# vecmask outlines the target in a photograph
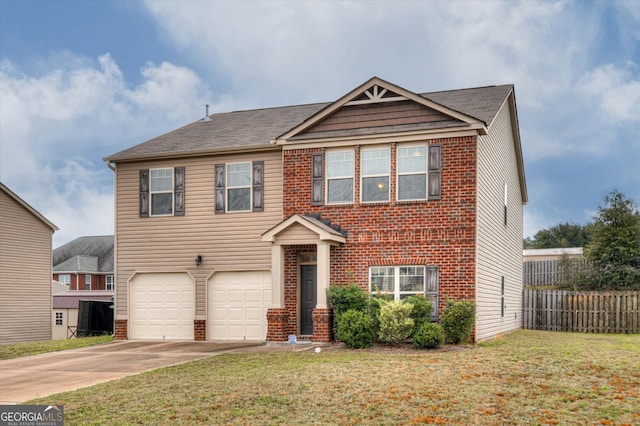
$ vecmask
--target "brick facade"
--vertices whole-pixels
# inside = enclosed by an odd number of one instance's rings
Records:
[[[348,233],[347,241],[343,246],[331,248],[331,285],[344,285],[352,280],[368,290],[369,267],[383,265],[434,265],[439,267],[439,310],[443,308],[448,299],[475,300],[476,176],[476,136],[434,139],[428,142],[442,144],[442,170],[441,181],[442,195],[440,200],[402,202],[395,201],[396,185],[396,144],[391,144],[390,202],[362,204],[359,200],[360,188],[360,148],[355,146],[354,204],[311,206],[311,154],[323,151],[319,148],[285,150],[283,156],[284,189],[283,214],[285,218],[293,214],[319,214]],[[294,278],[294,254],[301,250],[296,247],[286,251],[285,268],[285,306],[291,318],[297,318],[295,293],[297,282]]]

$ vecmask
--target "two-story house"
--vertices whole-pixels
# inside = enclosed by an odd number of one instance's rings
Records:
[[[286,341],[289,334],[319,342],[331,340],[331,314],[327,299],[327,287],[354,282],[371,291],[389,292],[396,299],[423,293],[434,301],[433,320],[437,318],[448,299],[475,301],[477,309],[475,340],[484,340],[520,327],[522,298],[522,208],[527,199],[514,89],[508,85],[419,94],[374,77],[334,102],[216,114],[105,158],[115,174],[116,236],[116,332],[117,338]]]
[[[114,291],[115,286],[114,279],[114,236],[85,236],[77,238],[53,250],[53,280],[57,281],[68,286],[70,291]]]

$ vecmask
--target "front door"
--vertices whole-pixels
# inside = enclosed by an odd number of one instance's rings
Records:
[[[300,310],[301,314],[300,323],[300,335],[313,335],[313,310],[317,304],[317,265],[300,265],[300,272],[301,276],[300,281]]]

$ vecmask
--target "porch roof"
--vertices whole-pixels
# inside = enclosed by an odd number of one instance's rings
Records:
[[[319,238],[319,240],[337,244],[341,244],[346,242],[346,237],[338,231],[315,217],[305,216],[297,214],[294,214],[262,234],[262,241],[269,242],[276,242],[279,234],[292,226],[299,224],[317,234]]]

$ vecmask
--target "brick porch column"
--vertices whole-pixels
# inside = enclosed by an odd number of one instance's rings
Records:
[[[333,340],[332,331],[332,308],[315,308],[312,313],[313,319],[313,329],[312,342],[330,342]]]
[[[268,342],[288,342],[288,311],[284,308],[269,308],[267,312],[267,319],[268,323],[267,338]]]

